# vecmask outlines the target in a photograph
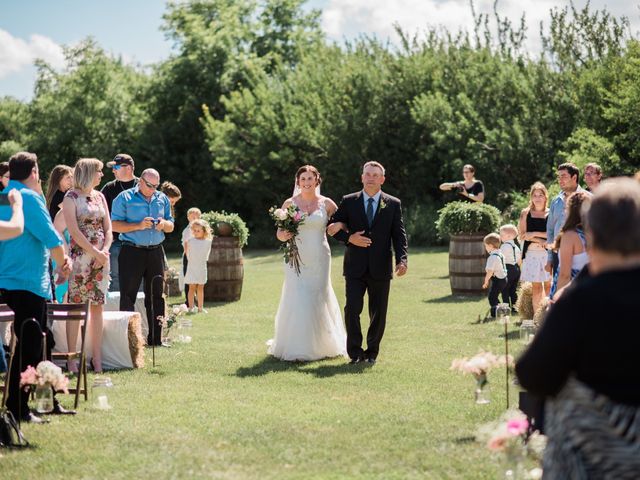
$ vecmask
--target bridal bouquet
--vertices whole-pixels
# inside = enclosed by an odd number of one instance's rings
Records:
[[[304,223],[306,216],[296,205],[292,204],[285,209],[274,207],[269,208],[269,213],[277,228],[294,234],[291,238],[283,243],[280,248],[283,252],[284,261],[295,270],[298,276],[300,273],[300,267],[302,264],[295,238],[297,236],[299,227]]]
[[[48,385],[57,391],[63,391],[68,394],[68,386],[69,380],[62,372],[61,368],[49,361],[41,361],[36,368],[29,366],[27,368],[20,376],[20,387],[27,389],[31,386],[42,387]]]

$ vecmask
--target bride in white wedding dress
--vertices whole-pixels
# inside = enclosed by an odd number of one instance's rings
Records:
[[[338,356],[346,356],[346,333],[339,306],[331,282],[331,253],[325,232],[328,220],[337,209],[336,204],[330,199],[319,195],[320,174],[315,167],[307,165],[300,168],[296,174],[296,188],[293,196],[284,203],[283,209],[294,203],[306,216],[304,223],[300,226],[296,241],[302,263],[299,276],[288,264],[284,264],[284,282],[279,306],[275,319],[275,337],[268,342],[268,353],[280,359],[288,361],[309,361]],[[291,233],[279,230],[277,236],[280,241],[285,241],[291,238]]]

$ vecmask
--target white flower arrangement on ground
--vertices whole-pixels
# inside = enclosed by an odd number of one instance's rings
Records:
[[[466,357],[458,358],[453,360],[450,369],[465,374],[470,374],[474,376],[477,381],[482,381],[486,383],[486,377],[488,372],[493,368],[508,365],[509,367],[513,366],[514,361],[511,355],[507,356],[503,355],[497,356],[490,352],[482,351],[470,358]]]
[[[177,322],[179,317],[186,314],[189,310],[186,304],[182,304],[178,305],[175,305],[171,308],[170,313],[166,316],[157,317],[161,320],[162,326],[166,328],[168,332]]]

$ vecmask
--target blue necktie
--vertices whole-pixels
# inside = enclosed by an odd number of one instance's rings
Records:
[[[374,216],[373,204],[374,200],[373,198],[369,198],[367,207],[366,214],[368,221],[369,227],[371,227],[373,222]]]

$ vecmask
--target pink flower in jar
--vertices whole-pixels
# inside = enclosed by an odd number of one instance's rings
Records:
[[[88,282],[86,285],[86,289],[89,290],[93,290],[94,286],[94,283],[92,282]]]
[[[32,366],[28,366],[26,370],[20,374],[20,387],[25,386],[32,385],[36,384],[37,380],[37,374],[36,370]]]
[[[506,445],[506,443],[507,439],[503,436],[498,436],[491,438],[488,443],[488,448],[493,451],[503,451]]]
[[[519,418],[513,419],[508,421],[507,425],[507,429],[508,433],[515,436],[523,434],[527,431],[529,425],[526,418]]]

